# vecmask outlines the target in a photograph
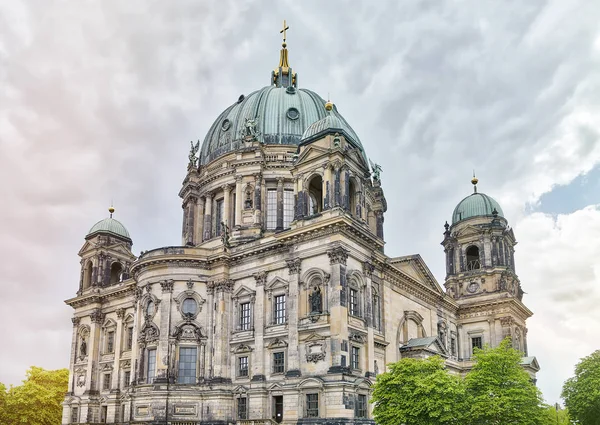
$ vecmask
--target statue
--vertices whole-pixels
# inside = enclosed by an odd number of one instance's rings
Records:
[[[189,159],[189,163],[188,167],[195,168],[197,163],[198,159],[195,154],[199,151],[200,144],[199,140],[194,146],[193,141],[190,142],[191,146],[190,152],[188,157]]]
[[[309,298],[310,302],[311,310],[311,314],[318,314],[322,313],[322,299],[321,292],[319,287],[315,287]]]
[[[87,354],[87,344],[84,338],[82,338],[80,346],[80,357],[82,358],[86,356]]]
[[[223,222],[221,222],[221,239],[225,248],[229,248],[230,247],[229,242],[229,226]]]
[[[381,181],[381,177],[382,167],[379,165],[369,160],[372,170],[372,175],[374,180],[377,181]]]
[[[258,126],[258,117],[257,117],[253,119],[246,118],[244,127],[242,130],[242,135],[247,138],[254,139],[252,140],[257,140],[259,133],[257,126]]]

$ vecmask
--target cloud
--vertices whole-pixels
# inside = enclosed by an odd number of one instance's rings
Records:
[[[530,327],[530,348],[543,350],[542,365],[560,362],[558,351],[546,352],[546,334],[558,345],[575,347],[565,365],[590,348],[585,344],[574,345],[570,335],[541,329],[569,298],[577,302],[576,290],[566,293],[561,273],[546,275],[547,261],[554,264],[553,237],[573,242],[581,230],[564,215],[553,225],[550,217],[528,213],[542,195],[590,170],[600,162],[600,145],[595,125],[600,119],[598,106],[600,38],[597,27],[600,5],[592,2],[532,1],[394,2],[307,1],[303,2],[226,1],[169,3],[117,0],[69,4],[47,1],[12,2],[0,4],[0,178],[7,184],[0,185],[0,255],[5,265],[1,279],[0,320],[12,325],[0,331],[0,339],[13,348],[0,352],[0,361],[12,367],[0,371],[0,381],[17,384],[29,363],[54,368],[68,364],[72,311],[61,302],[75,294],[79,273],[78,250],[88,229],[104,216],[111,199],[133,238],[135,251],[179,243],[181,208],[177,194],[184,176],[190,140],[202,139],[215,117],[240,96],[268,84],[271,69],[277,64],[281,19],[288,19],[290,60],[302,86],[330,96],[361,138],[369,157],[383,166],[383,183],[389,207],[386,217],[386,252],[392,256],[420,252],[439,280],[443,280],[442,226],[460,199],[470,193],[469,176],[474,167],[480,178],[480,189],[499,200],[518,237],[517,264],[529,305],[536,312]],[[590,284],[593,259],[584,255],[569,279]],[[539,376],[543,391],[554,396],[562,380],[546,368]],[[581,329],[595,314],[577,303],[578,313],[565,320],[572,329]],[[546,276],[543,287],[538,284],[539,276]],[[584,234],[590,239],[597,229]],[[534,235],[533,228],[546,229]]]

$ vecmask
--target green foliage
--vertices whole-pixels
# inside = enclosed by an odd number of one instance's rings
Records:
[[[462,424],[456,407],[461,404],[463,393],[462,381],[457,377],[448,373],[445,369],[443,360],[439,357],[431,357],[424,360],[410,359],[403,359],[394,364],[390,365],[390,371],[378,376],[375,387],[372,400],[375,404],[374,415],[376,422],[380,425],[433,425]]]
[[[449,424],[474,425],[551,425],[544,421],[546,416],[540,392],[531,381],[530,377],[520,364],[522,354],[510,346],[510,341],[506,340],[494,349],[487,347],[483,350],[477,350],[474,356],[475,364],[472,370],[462,379],[446,370],[442,358],[432,357],[424,360],[404,359],[390,365],[390,371],[377,377],[372,400],[375,404],[374,411],[375,420],[380,425],[445,425]]]
[[[465,379],[467,397],[469,406],[467,415],[471,423],[475,424],[504,425],[525,425],[536,424],[542,414],[542,398],[541,393],[531,381],[529,374],[521,367],[520,362],[522,353],[512,348],[509,339],[505,339],[498,347],[492,349],[488,347],[482,350],[476,350],[474,356],[475,364]]]
[[[544,406],[542,414],[540,418],[539,425],[570,425],[571,423],[567,409],[559,409],[557,410],[555,406]]]
[[[562,394],[563,399],[571,417],[582,425],[595,425],[600,424],[600,349],[590,355],[581,359],[575,368],[575,375],[567,380],[564,384]]]
[[[4,425],[15,425],[19,424],[36,425],[57,425],[61,423],[62,413],[62,403],[68,384],[68,369],[63,369],[50,371],[37,367],[31,367],[27,372],[27,377],[20,386],[12,387],[6,393],[6,387],[0,383],[0,423]]]

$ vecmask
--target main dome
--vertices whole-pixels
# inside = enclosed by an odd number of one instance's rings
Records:
[[[482,216],[493,216],[495,211],[499,217],[504,217],[502,209],[496,200],[485,194],[476,192],[462,199],[455,208],[452,217],[452,224],[456,224],[460,221],[473,217]]]
[[[210,128],[204,140],[200,154],[200,164],[205,164],[222,155],[240,148],[247,130],[248,121],[255,125],[256,133],[256,139],[263,144],[277,144],[298,145],[304,132],[310,125],[326,116],[325,100],[314,92],[306,89],[297,89],[293,87],[278,87],[274,85],[265,87],[246,96],[241,95],[237,102],[226,109],[216,120]]]
[[[254,140],[266,145],[299,145],[306,130],[313,124],[325,118],[329,115],[325,107],[326,101],[313,91],[297,87],[297,75],[288,64],[288,53],[284,42],[281,49],[279,66],[271,73],[271,84],[246,96],[241,95],[237,101],[220,114],[210,128],[203,142],[199,155],[200,165],[204,165],[225,154],[242,148],[245,141]],[[355,133],[335,108],[333,114],[353,140],[354,144],[362,150],[362,146]]]

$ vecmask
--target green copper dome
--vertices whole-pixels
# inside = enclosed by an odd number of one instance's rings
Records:
[[[476,192],[461,200],[454,210],[452,220],[452,224],[456,224],[460,221],[473,217],[482,216],[493,216],[494,209],[499,217],[504,217],[502,209],[496,200],[485,194]]]
[[[108,233],[131,241],[129,233],[122,223],[117,220],[110,217],[111,218],[106,218],[98,222],[91,228],[86,237],[86,238],[96,234],[97,233]]]
[[[364,151],[363,147],[357,135],[344,118],[338,113],[337,109],[332,105],[326,116],[310,125],[303,133],[300,144],[308,143],[313,140],[318,139],[327,134],[339,133],[339,134],[344,136],[348,141],[356,147]]]

